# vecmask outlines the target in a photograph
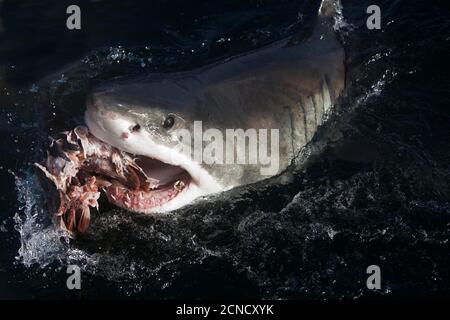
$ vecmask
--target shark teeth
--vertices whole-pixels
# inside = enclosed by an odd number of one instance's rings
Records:
[[[183,181],[179,180],[177,180],[174,185],[174,188],[179,191],[185,186],[185,183]]]

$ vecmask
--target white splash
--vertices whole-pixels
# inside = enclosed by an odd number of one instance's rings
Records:
[[[335,31],[340,31],[346,34],[354,28],[354,26],[353,25],[348,23],[345,18],[343,14],[343,7],[340,0],[335,0],[334,3],[335,10],[334,23],[333,27]]]
[[[24,177],[20,177],[11,172],[14,175],[19,206],[19,211],[14,215],[15,229],[19,232],[21,244],[16,259],[20,261],[27,267],[37,264],[42,268],[56,261],[64,260],[68,249],[69,239],[66,233],[56,229],[50,221],[43,207],[42,193],[35,175],[31,173],[26,173]]]

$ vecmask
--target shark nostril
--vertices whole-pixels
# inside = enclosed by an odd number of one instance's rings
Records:
[[[141,128],[142,127],[138,124],[135,125],[130,128],[130,132],[139,132]]]

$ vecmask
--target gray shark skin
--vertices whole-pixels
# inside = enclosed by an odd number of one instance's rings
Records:
[[[194,130],[194,121],[202,121],[203,131],[213,128],[225,133],[225,129],[279,129],[279,173],[289,166],[295,156],[313,137],[318,127],[323,123],[325,114],[329,111],[343,90],[345,83],[344,50],[337,38],[333,26],[334,5],[331,1],[325,0],[322,4],[315,24],[308,36],[298,41],[292,39],[282,40],[256,51],[190,71],[164,74],[153,74],[131,79],[119,79],[106,82],[93,90],[88,98],[85,119],[90,132],[99,139],[123,151],[156,159],[167,164],[181,167],[192,176],[192,193],[172,199],[169,204],[155,211],[174,210],[191,202],[197,197],[266,179],[268,175],[262,175],[259,164],[204,164],[180,156],[174,148],[177,142],[172,138],[177,129]],[[173,118],[173,125],[168,128],[164,124],[169,115]]]

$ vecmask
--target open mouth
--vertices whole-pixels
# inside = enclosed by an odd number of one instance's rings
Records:
[[[135,163],[141,170],[136,170],[132,167],[127,168],[127,173],[131,179],[124,182],[116,179],[111,180],[112,185],[105,189],[109,202],[132,211],[143,212],[148,212],[163,205],[176,197],[179,193],[185,189],[190,182],[191,178],[187,171],[179,167],[170,165],[155,159],[142,156],[135,157]]]
[[[187,190],[192,182],[192,178],[188,172],[181,167],[168,164],[156,159],[140,155],[131,154],[120,150],[107,144],[93,136],[86,127],[76,127],[73,131],[65,132],[57,139],[52,141],[45,163],[36,165],[54,185],[59,195],[59,203],[56,207],[54,215],[59,226],[71,232],[84,232],[89,225],[90,217],[89,207],[97,207],[101,192],[105,194],[110,203],[130,211],[147,213],[158,211],[158,208],[169,203]]]

